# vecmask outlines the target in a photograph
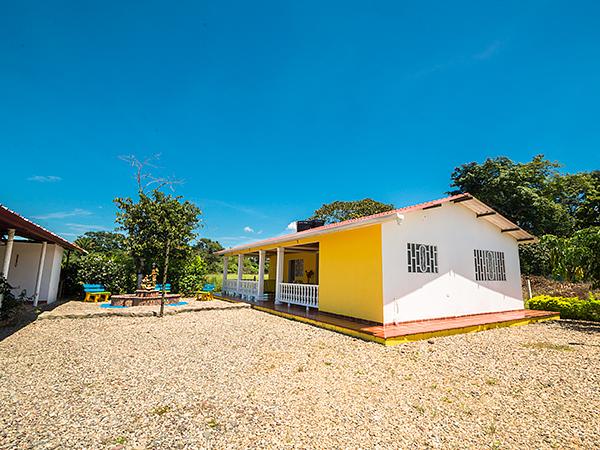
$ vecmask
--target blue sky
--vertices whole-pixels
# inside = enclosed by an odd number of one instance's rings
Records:
[[[324,202],[370,197],[399,206],[444,196],[452,169],[462,163],[502,154],[523,162],[539,152],[565,164],[565,171],[600,169],[600,26],[600,3],[541,1],[455,2],[347,1],[198,2],[136,1],[73,2],[23,1],[3,3],[0,20],[0,146],[4,169],[0,202],[70,239],[87,230],[113,229],[115,209],[111,199],[136,192],[131,170],[118,156],[162,154],[156,173],[186,180],[176,192],[198,203],[204,211],[202,235],[230,245],[281,233],[291,221],[306,217]]]

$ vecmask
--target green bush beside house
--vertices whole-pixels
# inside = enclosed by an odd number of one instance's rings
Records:
[[[577,297],[555,297],[544,295],[537,296],[532,298],[527,302],[530,309],[559,312],[562,319],[588,320],[591,321],[600,321],[600,300],[590,295],[589,299],[581,299]]]

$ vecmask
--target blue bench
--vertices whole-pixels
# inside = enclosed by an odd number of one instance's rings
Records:
[[[163,288],[163,284],[156,284],[155,288],[155,292],[156,291],[162,292]],[[168,283],[164,285],[165,289],[164,288],[165,292],[170,292],[171,290],[171,285]]]
[[[214,284],[210,284],[206,283],[208,284],[204,284],[203,288],[199,291],[196,297],[197,300],[212,300],[214,299],[213,294],[214,289],[215,291],[215,286]]]
[[[105,287],[101,284],[83,284],[84,291],[86,295],[85,294],[84,302],[91,301],[95,302],[99,301],[108,301],[109,297],[110,297],[111,293],[105,289]]]

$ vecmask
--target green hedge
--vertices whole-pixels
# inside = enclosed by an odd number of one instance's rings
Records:
[[[591,296],[587,299],[581,299],[577,297],[554,297],[542,295],[531,298],[528,303],[528,308],[533,309],[560,312],[561,318],[566,319],[588,320],[595,321],[600,321],[600,299],[596,299]]]

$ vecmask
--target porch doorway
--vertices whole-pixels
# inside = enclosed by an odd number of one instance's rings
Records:
[[[283,264],[281,264],[282,272],[279,284],[276,290],[276,303],[282,303],[290,305],[295,305],[318,309],[318,296],[319,242],[304,244],[293,246],[287,246],[282,248]]]

